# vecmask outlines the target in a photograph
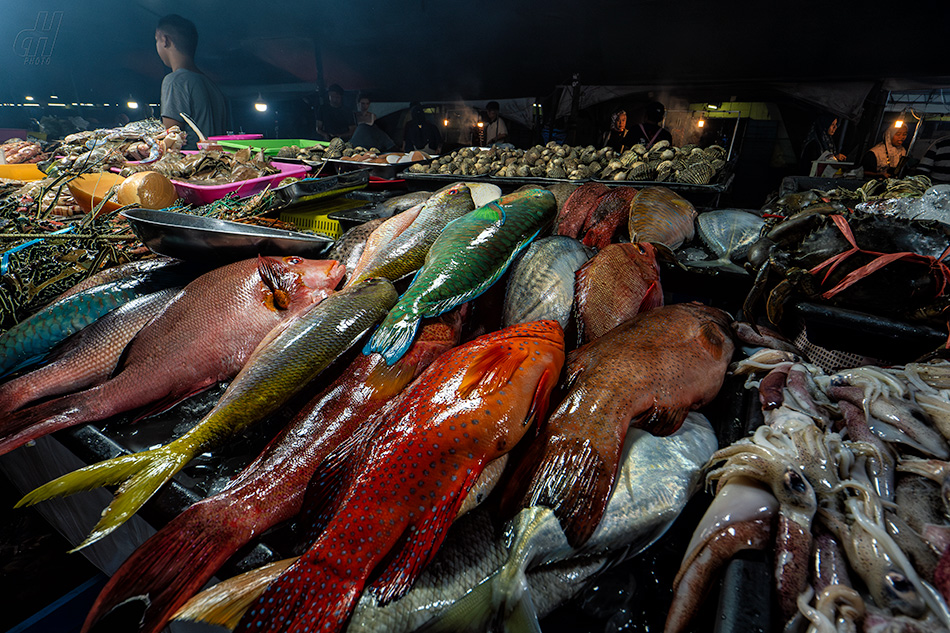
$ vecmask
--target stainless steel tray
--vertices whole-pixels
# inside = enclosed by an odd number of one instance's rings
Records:
[[[319,258],[329,250],[335,241],[325,236],[308,234],[215,219],[183,213],[135,208],[120,212],[129,222],[132,230],[149,249],[156,253],[185,260],[214,262],[223,264],[260,255],[295,255],[311,258]]]

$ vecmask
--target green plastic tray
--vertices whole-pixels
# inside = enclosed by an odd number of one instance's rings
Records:
[[[328,146],[328,142],[304,139],[255,139],[251,140],[217,141],[218,145],[229,149],[238,150],[248,147],[255,153],[263,149],[265,154],[271,156],[276,155],[281,148],[294,145],[302,148],[306,148],[321,145]]]

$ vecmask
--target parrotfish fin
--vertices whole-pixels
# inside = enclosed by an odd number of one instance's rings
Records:
[[[658,280],[654,280],[651,284],[643,298],[638,309],[638,313],[644,312],[661,307],[664,305],[662,288]]]
[[[487,222],[498,221],[503,225],[507,218],[505,209],[495,201],[493,201],[477,209],[470,212],[474,217]]]
[[[135,415],[131,422],[137,422],[147,418],[167,411],[187,399],[191,397],[204,392],[216,384],[213,382],[207,385],[199,386],[188,393],[184,395],[169,395],[155,401],[136,411]]]
[[[275,309],[286,310],[289,306],[291,293],[297,278],[283,263],[275,258],[258,255],[258,270],[263,282],[271,291],[273,295],[273,304]]]
[[[463,377],[459,389],[459,396],[463,399],[468,398],[476,389],[480,389],[481,393],[491,393],[501,390],[528,357],[528,351],[520,349],[511,349],[507,344],[495,344],[481,351],[470,364]]]
[[[460,485],[454,492],[456,496],[448,502],[422,512],[406,530],[400,538],[400,542],[391,550],[389,559],[384,563],[384,569],[369,587],[375,597],[384,605],[400,597],[410,590],[414,581],[438,550],[445,538],[448,528],[457,515],[464,498],[475,483],[481,470],[472,466]]]
[[[402,314],[391,319],[392,311],[377,329],[364,347],[363,353],[367,355],[374,352],[382,354],[386,360],[387,365],[392,365],[401,358],[410,348],[418,330],[420,323],[419,319],[411,319],[408,315]]]
[[[690,410],[688,407],[664,408],[654,406],[650,409],[636,418],[631,422],[631,426],[645,430],[656,436],[666,436],[676,432],[682,424]]]
[[[25,496],[17,503],[16,507],[29,506],[44,500],[60,497],[105,486],[118,485],[114,499],[103,512],[100,520],[83,542],[71,551],[77,551],[105,537],[129,519],[153,494],[188,462],[191,456],[167,445],[152,450],[121,456],[91,465],[60,477],[37,488]]]
[[[251,604],[261,596],[269,584],[278,577],[298,559],[295,557],[272,562],[253,570],[225,580],[196,595],[189,600],[173,615],[171,619],[197,621],[224,627],[232,630],[236,627]]]

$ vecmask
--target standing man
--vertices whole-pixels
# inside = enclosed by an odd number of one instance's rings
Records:
[[[499,118],[499,103],[496,101],[491,101],[486,104],[487,123],[485,129],[486,146],[507,142],[508,132],[507,127],[503,119]]]
[[[324,103],[318,108],[316,118],[316,131],[319,137],[325,140],[330,140],[335,137],[340,137],[343,141],[348,141],[356,129],[355,113],[344,109],[343,104],[344,89],[336,83],[328,87],[328,103]]]
[[[945,136],[938,139],[932,143],[919,163],[917,167],[918,172],[928,176],[934,185],[943,184],[950,184],[950,136]]]
[[[163,78],[161,90],[161,118],[166,129],[177,125],[183,132],[188,132],[185,149],[197,149],[197,137],[182,119],[181,112],[191,118],[206,136],[225,134],[227,127],[227,102],[223,94],[214,82],[196,67],[194,59],[198,37],[195,25],[190,21],[177,14],[170,14],[160,19],[155,34],[157,52],[163,63],[173,71]]]

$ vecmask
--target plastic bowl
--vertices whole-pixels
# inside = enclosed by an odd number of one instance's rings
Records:
[[[79,175],[68,182],[67,186],[80,207],[87,213],[91,212],[102,200],[108,193],[112,187],[118,188],[125,180],[123,176],[110,172],[98,172]],[[117,201],[117,196],[113,195],[102,207],[98,213],[106,213],[114,211],[124,206]]]

